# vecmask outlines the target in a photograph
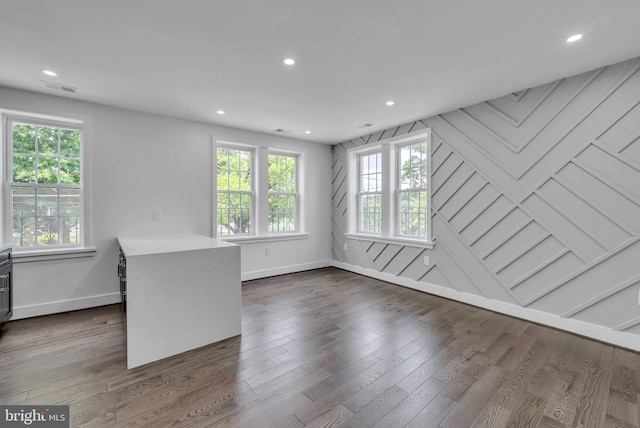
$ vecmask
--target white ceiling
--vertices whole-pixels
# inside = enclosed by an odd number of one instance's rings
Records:
[[[640,55],[640,1],[634,0],[164,0],[0,0],[0,85],[41,92],[153,113],[272,133],[278,128],[292,130],[291,137],[326,143],[334,143],[503,95]],[[64,94],[44,87],[41,79],[79,88],[76,94]],[[583,40],[569,45],[565,39],[574,33],[584,33]],[[291,68],[281,62],[288,56],[297,59]],[[45,77],[42,69],[56,70],[58,77]],[[358,128],[363,123],[375,124],[369,129]],[[395,106],[386,107],[386,100],[395,100]],[[215,113],[218,108],[227,112],[222,116]]]

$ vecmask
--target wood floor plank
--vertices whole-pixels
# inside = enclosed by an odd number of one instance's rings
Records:
[[[437,397],[446,386],[446,384],[434,378],[431,378],[423,384],[404,399],[375,424],[374,427],[380,428],[385,427],[402,427],[406,425],[422,411],[433,399]]]
[[[338,426],[342,428],[348,428],[371,427],[379,421],[388,413],[408,396],[406,392],[396,386],[393,386],[386,389],[372,400],[370,401],[353,416]]]
[[[401,358],[393,355],[388,358],[377,363],[373,366],[365,371],[314,401],[310,407],[296,413],[296,415],[302,422],[306,424],[310,422],[318,416],[338,405],[342,405],[344,401],[386,374],[402,362]]]
[[[353,413],[343,405],[339,405],[335,407],[320,415],[311,421],[306,427],[313,428],[327,428],[340,426],[344,422],[350,419],[353,415]]]
[[[471,426],[486,405],[486,397],[495,393],[505,378],[505,371],[501,368],[493,366],[489,369],[473,386],[441,423],[442,428],[455,428]]]
[[[116,305],[9,322],[0,334],[0,404],[69,404],[72,427],[230,427],[265,428],[338,427],[515,427],[537,428],[620,427],[640,428],[640,354],[546,327],[333,268],[327,268],[244,282],[243,287],[242,335],[127,371],[126,366],[126,317]]]
[[[520,402],[515,413],[513,413],[508,425],[519,427],[535,427],[541,424],[544,414],[545,409],[548,403],[544,398],[535,396],[531,394],[526,394]]]
[[[579,402],[574,423],[578,426],[603,426],[605,422],[608,395],[611,375],[609,371],[594,367],[590,367],[586,377],[584,387],[579,397]]]
[[[492,402],[478,417],[470,428],[493,428],[506,427],[511,417],[511,412],[500,405]]]
[[[443,395],[438,395],[413,418],[409,423],[404,426],[407,428],[432,428],[439,427],[441,423],[453,410],[458,404],[458,403]]]

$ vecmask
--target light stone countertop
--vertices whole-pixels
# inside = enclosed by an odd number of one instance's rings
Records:
[[[153,237],[131,238],[118,238],[119,244],[127,257],[156,254],[209,249],[233,247],[238,245],[218,239],[196,234],[187,234],[185,235],[164,235]]]

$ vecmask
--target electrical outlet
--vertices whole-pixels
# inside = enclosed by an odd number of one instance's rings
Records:
[[[153,211],[152,217],[153,221],[154,222],[160,222],[162,218],[162,212],[158,211]]]
[[[423,261],[424,265],[429,265],[430,263],[430,257],[428,256],[424,256]]]
[[[343,244],[343,248],[345,252],[346,251],[348,250],[348,244],[346,242]]]
[[[265,255],[269,256],[270,254],[271,256],[271,248],[269,247],[265,247]]]

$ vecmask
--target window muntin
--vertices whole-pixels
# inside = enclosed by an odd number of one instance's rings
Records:
[[[297,227],[297,156],[280,154],[273,154],[269,153],[268,159],[268,232],[295,232]]]
[[[415,237],[426,237],[428,230],[428,178],[427,163],[428,157],[426,141],[398,147],[397,160],[397,199],[399,227],[397,231],[399,235]]]
[[[75,247],[83,245],[81,161],[81,151],[82,131],[80,127],[44,121],[13,118],[9,118],[7,122],[9,153],[8,161],[9,207],[11,226],[7,226],[13,246],[17,248],[30,249],[62,247]]]
[[[217,235],[221,236],[238,235],[248,235],[253,233],[254,193],[253,188],[252,169],[253,155],[252,150],[226,147],[218,147],[217,152]]]
[[[358,177],[358,231],[362,233],[380,234],[382,226],[382,161],[381,152],[361,154],[358,159],[359,170]]]

